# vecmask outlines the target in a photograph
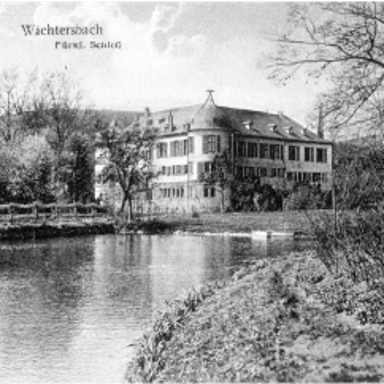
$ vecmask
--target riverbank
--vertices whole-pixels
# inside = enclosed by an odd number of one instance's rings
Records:
[[[356,381],[384,381],[383,349],[384,341],[384,322],[382,300],[382,284],[374,288],[368,288],[365,283],[356,284],[344,277],[333,277],[311,250],[300,254],[293,254],[273,260],[260,260],[250,267],[240,271],[223,287],[211,287],[199,292],[193,292],[184,300],[175,305],[155,322],[153,329],[143,338],[137,348],[136,355],[128,370],[128,381],[192,382],[273,381],[337,382]]]
[[[87,222],[81,221],[67,221],[63,222],[51,221],[36,224],[32,223],[6,224],[0,224],[0,240],[27,240],[35,238],[48,238],[64,236],[72,236],[98,234],[104,234],[115,233],[115,225],[111,220],[105,219],[106,220],[91,221]]]
[[[307,237],[311,236],[311,220],[315,220],[317,215],[331,214],[331,211],[315,211],[308,213],[301,211],[291,211],[287,212],[251,212],[216,214],[203,213],[193,217],[189,215],[181,216],[174,216],[170,215],[148,221],[137,221],[122,227],[122,233],[174,233],[176,232],[190,234],[228,234],[235,233],[250,234],[254,231],[292,232],[298,236]]]
[[[118,218],[106,217],[95,220],[46,220],[40,223],[28,222],[0,223],[0,240],[43,238],[63,236],[71,236],[89,234],[108,234],[112,233],[131,234],[154,234],[169,233],[204,234],[250,234],[254,231],[263,231],[292,232],[299,237],[310,237],[311,221],[317,215],[323,213],[316,211],[309,214],[298,211],[292,212],[229,213],[223,214],[201,214],[195,217],[187,216],[166,216],[145,221],[137,220],[127,224],[120,223]]]

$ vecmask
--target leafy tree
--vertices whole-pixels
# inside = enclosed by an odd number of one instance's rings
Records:
[[[331,85],[331,89],[320,97],[319,103],[323,105],[324,120],[328,127],[336,130],[342,127],[371,128],[376,130],[382,126],[384,113],[382,98],[384,74],[384,3],[343,2],[337,3],[297,4],[291,5],[288,27],[278,38],[280,49],[273,59],[273,65],[274,69],[271,74],[272,78],[285,82],[298,71],[306,71],[307,76],[324,77]]]
[[[110,127],[101,133],[99,146],[106,150],[108,162],[99,176],[99,180],[103,183],[111,182],[115,182],[121,187],[122,197],[120,212],[124,212],[126,204],[128,203],[128,217],[130,220],[133,216],[132,201],[137,194],[142,191],[148,189],[149,182],[156,176],[152,166],[151,157],[155,136],[152,131],[129,128],[121,130],[117,127]]]
[[[90,144],[85,135],[78,134],[73,137],[69,146],[69,156],[66,173],[67,177],[68,193],[71,201],[81,202],[85,203],[93,197],[93,181],[94,167],[93,152]]]
[[[199,175],[200,181],[204,183],[204,185],[214,187],[221,195],[221,211],[223,214],[225,207],[225,192],[227,189],[232,187],[233,181],[232,162],[229,154],[227,150],[222,153],[216,155],[212,162],[210,172],[202,173]]]
[[[52,148],[55,154],[55,179],[57,186],[57,194],[63,187],[62,183],[66,178],[65,173],[67,172],[66,163],[66,159],[68,156],[67,150],[73,136],[78,132],[84,132],[94,123],[93,114],[87,109],[83,108],[84,95],[80,88],[66,72],[54,72],[44,78],[41,88],[44,110],[44,115],[43,119],[46,130],[46,137]]]
[[[0,182],[3,187],[0,196],[1,201],[4,203],[12,202],[23,203],[30,203],[37,200],[45,203],[49,203],[53,201],[52,178],[52,154],[48,145],[43,136],[28,136],[22,141],[8,146],[0,151]]]

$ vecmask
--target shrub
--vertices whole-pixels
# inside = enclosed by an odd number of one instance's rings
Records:
[[[384,245],[382,241],[384,212],[381,208],[365,212],[341,212],[334,216],[328,214],[312,218],[312,227],[317,245],[317,256],[334,276],[334,280],[320,292],[323,301],[331,305],[338,312],[345,312],[356,315],[360,322],[384,323]]]

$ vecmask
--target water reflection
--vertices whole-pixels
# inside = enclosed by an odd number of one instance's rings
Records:
[[[132,349],[127,347],[151,322],[157,311],[164,307],[164,300],[170,300],[192,286],[196,287],[209,281],[225,279],[239,266],[261,257],[270,257],[285,250],[296,249],[297,243],[291,242],[257,242],[249,238],[181,236],[116,236],[115,235],[39,241],[32,244],[22,243],[1,243],[0,249],[0,382],[39,383],[122,383],[127,361]]]

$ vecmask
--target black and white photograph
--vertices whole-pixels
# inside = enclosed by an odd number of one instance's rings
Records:
[[[9,384],[116,384],[154,382],[249,382],[384,382],[384,2],[145,2],[0,1],[0,383]]]

